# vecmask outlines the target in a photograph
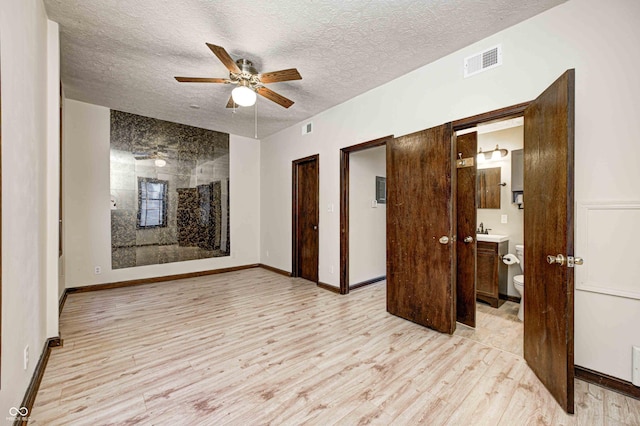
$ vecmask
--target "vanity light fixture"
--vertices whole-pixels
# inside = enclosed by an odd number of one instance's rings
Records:
[[[481,163],[485,161],[486,159],[485,153],[482,150],[482,148],[479,148],[479,151],[477,155],[477,163]]]
[[[483,152],[481,147],[479,148],[478,157],[478,163],[489,160],[495,161],[507,156],[509,151],[506,149],[500,149],[497,144],[495,150]]]

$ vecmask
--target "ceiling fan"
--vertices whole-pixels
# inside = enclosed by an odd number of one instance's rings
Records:
[[[157,150],[149,151],[132,152],[135,160],[160,159],[166,159],[170,156],[161,148],[165,147],[159,146]]]
[[[160,149],[165,147],[159,145],[157,150],[145,152],[133,152],[134,160],[154,160],[154,164],[159,167],[164,167],[167,163],[168,158],[169,160],[169,154],[166,152]]]
[[[303,79],[296,68],[264,73],[258,73],[253,66],[252,62],[246,59],[238,59],[235,63],[223,47],[206,43],[210,49],[225,66],[229,71],[229,78],[175,77],[176,81],[190,83],[211,83],[234,84],[236,85],[226,106],[228,108],[232,108],[236,105],[243,106],[250,106],[254,104],[256,99],[256,93],[288,109],[294,102],[287,98],[271,90],[264,86],[265,84]]]

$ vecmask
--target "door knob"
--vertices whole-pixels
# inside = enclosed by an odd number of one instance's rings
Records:
[[[448,245],[449,240],[450,239],[446,236],[442,236],[439,240],[440,244],[446,245],[447,243]]]
[[[464,243],[468,243],[466,244],[473,242],[473,237],[471,236],[467,236],[463,239]]]
[[[550,264],[557,264],[564,265],[565,263],[566,258],[561,254],[556,255],[558,256],[548,255],[547,258],[547,262]]]
[[[314,225],[313,228],[315,230],[319,229],[318,228],[317,225]]]
[[[583,265],[584,261],[583,258],[579,257],[568,256],[567,259],[567,266],[569,267],[573,267],[576,265]]]
[[[583,265],[584,261],[583,258],[579,257],[568,256],[566,257],[561,254],[556,255],[558,256],[547,255],[547,262],[550,264],[557,264],[564,265],[566,261],[567,267],[572,268],[576,265]]]

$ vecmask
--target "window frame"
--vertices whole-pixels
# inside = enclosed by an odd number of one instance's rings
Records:
[[[150,229],[167,227],[167,218],[168,190],[169,182],[166,180],[162,180],[154,178],[142,177],[138,177],[138,206],[136,226],[137,229]],[[152,225],[142,225],[141,222],[143,215],[143,209],[147,218],[147,209],[142,208],[143,201],[149,202],[149,200],[160,201],[160,213],[161,223]],[[143,200],[142,194],[143,194],[142,185],[146,185],[149,184],[162,184],[162,194],[161,198],[149,198],[148,196]],[[148,188],[146,188],[146,194],[149,194]]]

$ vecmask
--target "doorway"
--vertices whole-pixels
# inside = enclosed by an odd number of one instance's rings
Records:
[[[483,123],[523,115],[524,120],[523,175],[523,193],[526,198],[523,233],[525,259],[524,272],[524,308],[525,314],[523,348],[524,359],[536,375],[563,408],[571,414],[574,410],[574,358],[573,354],[574,336],[574,230],[573,214],[574,206],[574,160],[575,70],[568,70],[555,81],[532,102],[500,111],[485,114],[454,122],[454,130],[462,130]]]
[[[292,276],[306,279],[313,282],[318,283],[319,234],[319,154],[292,161]]]
[[[563,408],[571,414],[574,410],[574,363],[573,359],[574,283],[574,250],[574,160],[575,70],[568,70],[531,102],[438,126],[394,139],[387,146],[388,207],[387,230],[388,255],[387,264],[387,312],[439,331],[452,334],[456,327],[457,241],[466,235],[457,235],[456,199],[457,165],[454,131],[473,127],[480,123],[524,115],[523,191],[526,196],[524,235],[526,259],[524,282],[528,283],[524,298],[527,320],[524,325],[524,358],[531,369]],[[467,280],[474,285],[476,280]]]
[[[523,357],[523,324],[518,315],[520,308],[520,293],[514,286],[514,277],[522,278],[522,266],[519,255],[524,241],[524,212],[522,202],[522,157],[524,141],[523,116],[495,121],[480,123],[476,126],[456,133],[456,151],[467,160],[464,165],[458,165],[457,200],[458,225],[457,310],[457,322],[467,326],[458,326],[455,334]],[[476,282],[476,287],[465,282],[467,279]]]
[[[370,192],[357,194],[352,190],[363,185],[379,185],[380,180],[375,177],[384,177],[385,188],[384,193],[386,197],[386,158],[384,159],[382,169],[380,159],[374,153],[373,158],[365,158],[367,152],[373,154],[372,150],[386,147],[387,142],[393,139],[393,136],[388,136],[341,149],[340,202],[340,294],[348,294],[350,290],[384,280],[386,276],[385,272],[375,273],[370,277],[363,277],[361,271],[368,270],[370,265],[355,264],[355,271],[350,268],[350,260],[352,259],[358,262],[363,258],[368,261],[367,256],[360,256],[355,260],[351,254],[360,239],[351,241],[351,235],[357,238],[359,234],[367,232],[367,228],[372,232],[377,232],[378,236],[386,230],[375,229],[375,224],[383,223],[386,227],[386,198],[383,203],[378,197],[375,186],[362,189]],[[365,212],[370,209],[378,209],[368,212],[368,227],[364,228],[358,225],[353,230],[350,224],[350,216],[355,213],[349,206],[354,197],[360,205],[356,209]],[[357,176],[352,176],[351,170],[353,153],[356,157],[355,172]],[[382,256],[386,258],[386,248],[383,241],[381,248]],[[378,261],[380,263],[380,250],[376,250]],[[381,271],[385,271],[385,264],[381,265]],[[369,196],[371,204],[365,205]],[[370,178],[367,183],[362,180]],[[353,182],[355,178],[359,182]],[[386,152],[381,155],[386,156]],[[365,167],[360,167],[361,163]],[[380,217],[382,213],[384,217]]]

